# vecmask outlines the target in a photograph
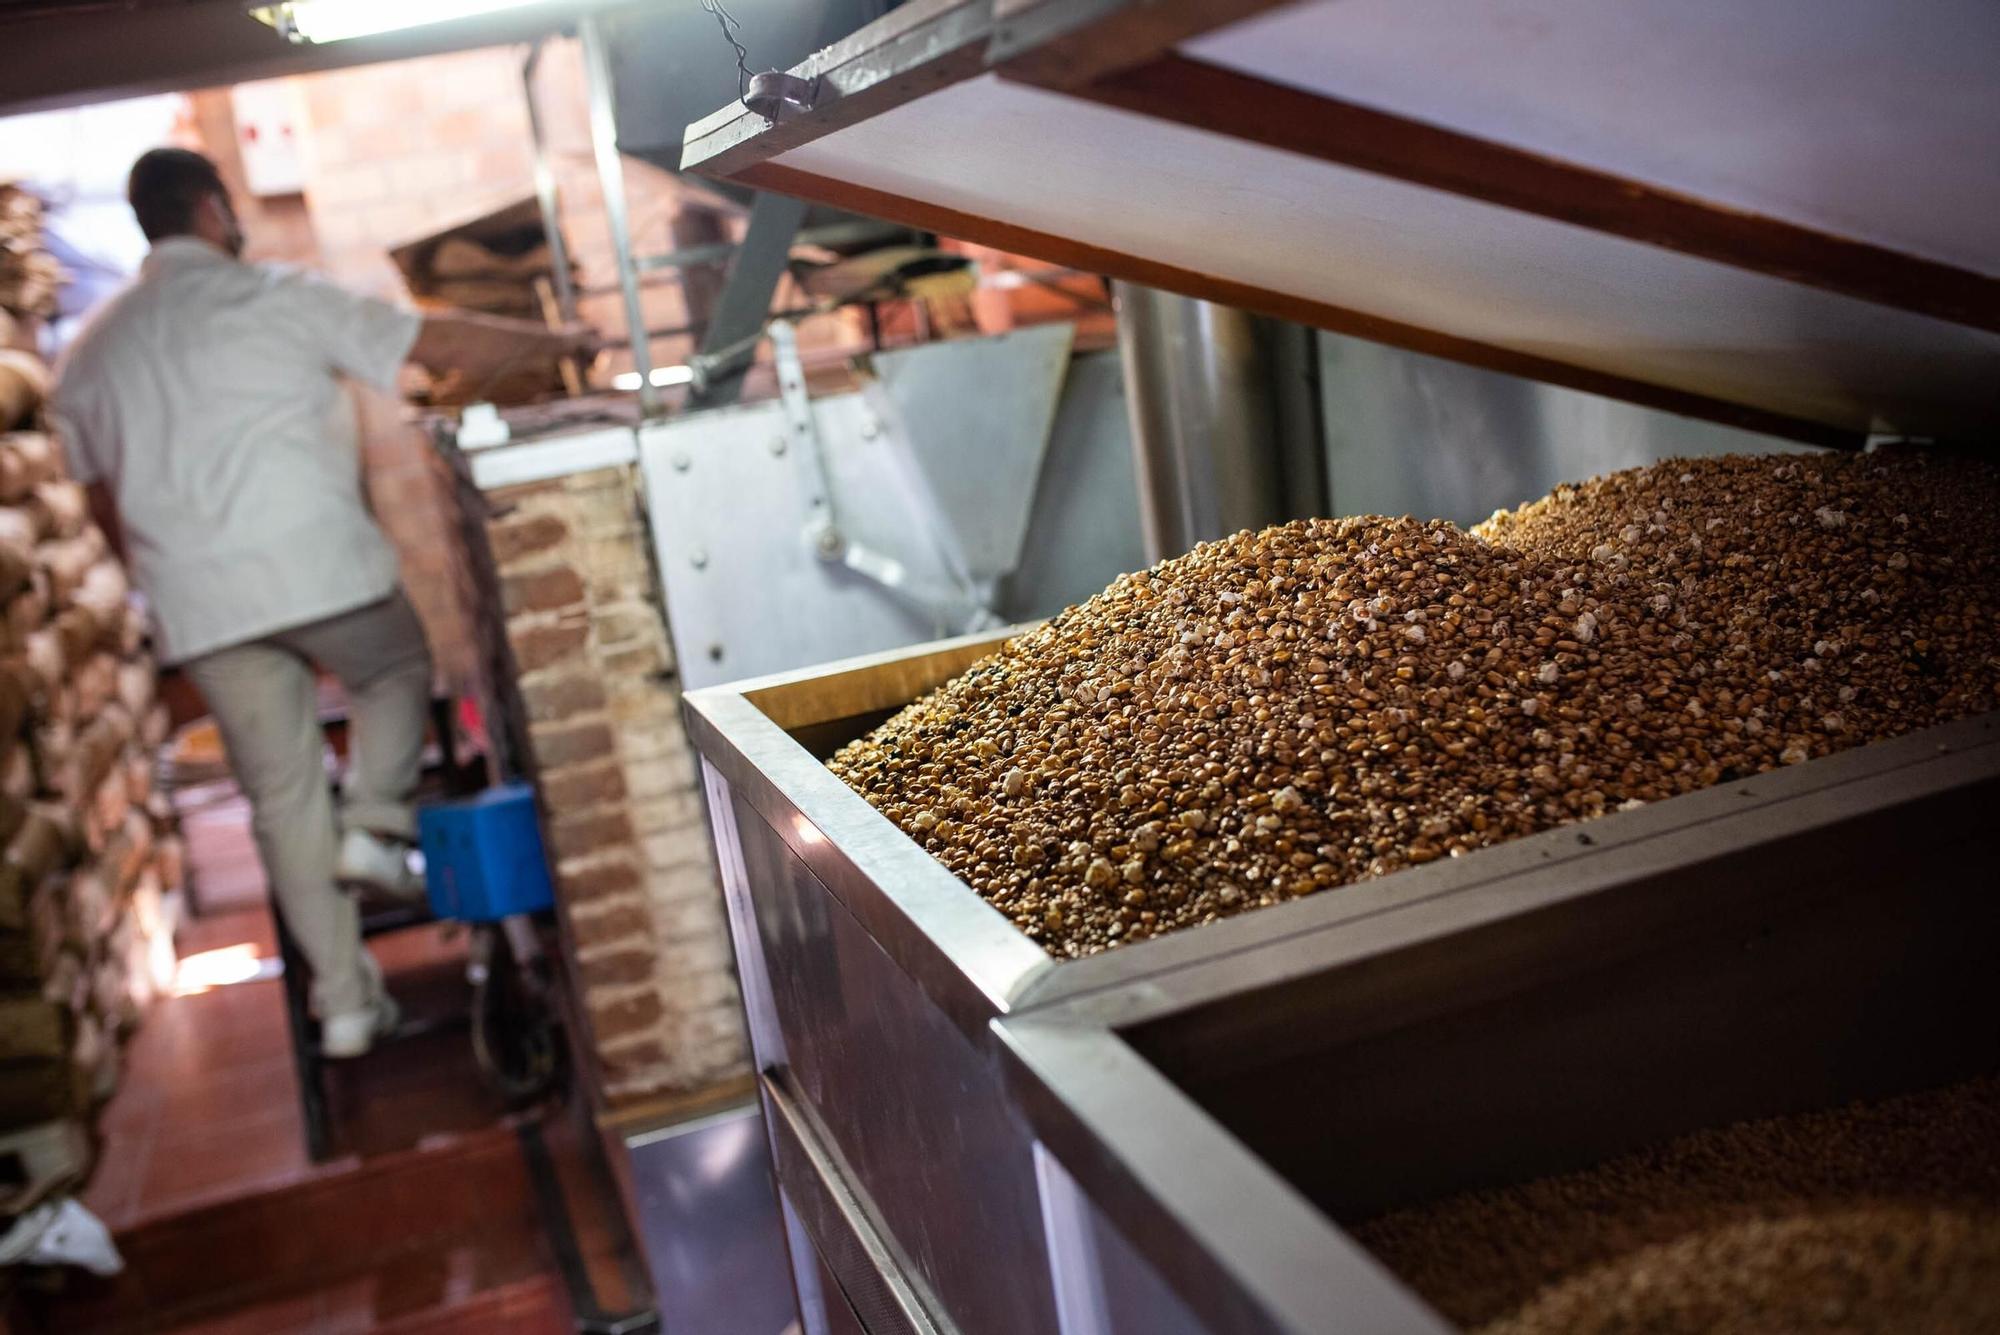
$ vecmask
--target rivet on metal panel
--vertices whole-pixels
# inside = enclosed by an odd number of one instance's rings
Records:
[[[691,468],[692,458],[684,451],[675,453],[672,457],[672,465],[677,472],[687,472]]]
[[[783,456],[787,448],[787,441],[783,436],[773,437],[769,444],[770,453],[775,456]]]
[[[691,553],[689,558],[692,565],[695,569],[704,569],[708,564],[709,558],[705,549],[697,548]]]
[[[708,644],[707,653],[710,660],[714,662],[721,662],[724,656],[724,647],[720,642]]]

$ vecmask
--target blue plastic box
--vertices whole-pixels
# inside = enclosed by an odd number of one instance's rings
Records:
[[[427,889],[433,911],[439,918],[483,922],[545,910],[553,906],[553,893],[538,824],[533,787],[519,782],[497,786],[468,799],[426,806],[418,812],[420,845],[425,861]]]

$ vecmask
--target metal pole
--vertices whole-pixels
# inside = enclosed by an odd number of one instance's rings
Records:
[[[1180,555],[1196,543],[1291,518],[1272,381],[1272,363],[1258,318],[1235,309],[1121,282],[1115,285],[1119,337],[1145,541],[1152,561]]]
[[[522,71],[523,87],[532,143],[534,185],[549,249],[553,287],[559,312],[564,321],[575,321],[577,314],[577,297],[567,249],[560,227],[559,202],[555,177],[550,163],[545,124],[539,106],[534,76],[543,50],[543,42],[538,39],[531,47]]]
[[[593,148],[624,299],[634,366],[639,378],[638,394],[643,417],[652,418],[660,413],[660,395],[651,380],[651,354],[637,271],[634,265],[621,161],[617,147],[609,56],[595,14],[585,14],[578,19],[577,28],[584,61]]]

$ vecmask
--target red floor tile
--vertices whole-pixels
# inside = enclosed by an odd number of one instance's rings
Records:
[[[220,913],[206,912],[185,922],[176,941],[181,958],[209,951],[244,945],[253,946],[259,958],[274,958],[278,952],[274,924],[261,893],[254,906]]]
[[[257,1111],[295,1108],[298,1097],[295,1064],[288,1054],[244,1062],[195,1083],[171,1087],[161,1092],[157,1116],[164,1127],[201,1129]]]
[[[81,1198],[84,1205],[114,1231],[127,1227],[137,1218],[142,1185],[149,1161],[154,1131],[154,1124],[149,1120],[115,1130],[107,1128],[100,1132],[100,1150],[96,1164]]]
[[[165,1335],[327,1335],[326,1312],[322,1296],[316,1292],[254,1304],[223,1315],[172,1327]]]
[[[284,1018],[282,988],[275,979],[217,988],[199,995],[165,998],[150,1009],[126,1052],[126,1083],[159,1091],[177,1090],[216,1074],[261,1064],[289,1055],[288,1029]]]
[[[314,1329],[314,1335],[361,1335],[379,1330],[380,1324],[376,1315],[375,1290],[377,1284],[373,1275],[365,1275],[324,1288],[320,1293],[319,1325]]]
[[[575,1328],[559,1286],[550,1278],[527,1281],[500,1291],[487,1293],[456,1307],[415,1315],[375,1328],[383,1335],[569,1335]]]
[[[140,1217],[158,1217],[247,1194],[274,1190],[309,1177],[314,1169],[305,1152],[302,1120],[297,1109],[283,1102],[243,1117],[207,1123],[163,1125],[157,1133],[139,1194]]]

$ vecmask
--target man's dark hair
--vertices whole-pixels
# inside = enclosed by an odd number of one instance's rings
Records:
[[[133,165],[128,178],[127,197],[145,236],[150,241],[191,233],[199,204],[210,195],[228,193],[216,165],[202,154],[181,148],[158,148],[143,154]]]

